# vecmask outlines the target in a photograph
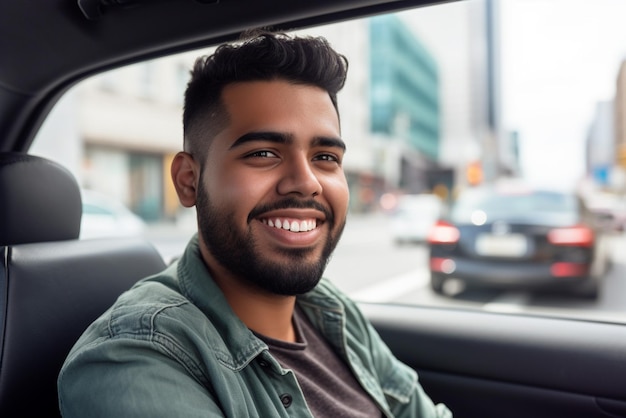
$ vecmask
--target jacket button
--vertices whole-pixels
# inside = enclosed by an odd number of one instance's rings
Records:
[[[280,399],[284,407],[287,408],[292,404],[292,396],[288,394],[282,394],[280,397]]]
[[[265,368],[269,366],[269,364],[264,360],[259,360],[259,362],[258,362],[261,367]]]

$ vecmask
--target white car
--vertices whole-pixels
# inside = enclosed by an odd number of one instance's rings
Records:
[[[85,239],[108,237],[129,237],[140,236],[145,232],[146,226],[145,222],[138,216],[117,200],[108,196],[89,190],[81,190],[83,212],[81,221],[80,238]]]
[[[400,196],[396,207],[392,214],[391,226],[393,239],[397,244],[410,243],[422,243],[426,241],[432,228],[441,215],[444,207],[443,203],[439,197],[433,194],[416,194],[414,195],[406,195]]]

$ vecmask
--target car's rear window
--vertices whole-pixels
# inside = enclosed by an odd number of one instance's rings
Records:
[[[546,191],[538,191],[519,193],[506,193],[490,189],[486,190],[469,190],[460,196],[453,206],[451,217],[455,222],[464,223],[470,223],[476,211],[482,211],[489,218],[496,218],[500,220],[518,220],[532,218],[539,220],[546,217],[559,216],[567,223],[576,219],[580,210],[578,202],[575,196],[566,194]]]

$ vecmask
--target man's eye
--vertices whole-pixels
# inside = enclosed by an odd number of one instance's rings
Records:
[[[321,161],[337,162],[341,161],[339,159],[336,155],[330,154],[320,154],[315,157],[314,160]]]
[[[270,151],[266,150],[260,150],[262,151],[257,151],[249,154],[245,157],[252,158],[276,158],[277,156],[276,154]]]

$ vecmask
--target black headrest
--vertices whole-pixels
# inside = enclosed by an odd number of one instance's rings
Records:
[[[26,154],[9,152],[0,154],[0,245],[13,245],[27,243],[75,239],[79,238],[82,207],[79,186],[72,174],[62,166],[47,159]]]

